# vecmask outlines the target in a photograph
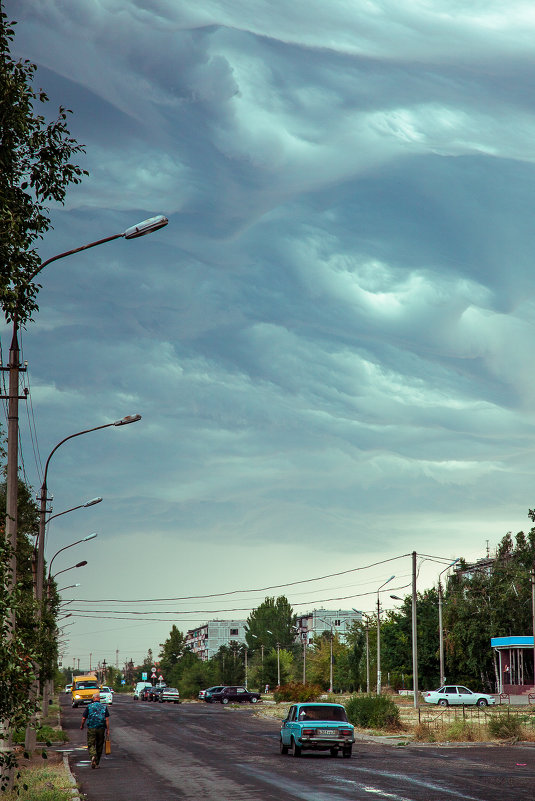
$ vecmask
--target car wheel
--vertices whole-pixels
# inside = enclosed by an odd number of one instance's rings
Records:
[[[342,752],[344,758],[351,758],[352,754],[352,747],[350,746],[345,748],[344,747]]]
[[[295,740],[292,736],[292,753],[294,757],[300,757],[302,753],[302,748],[296,744]]]
[[[449,705],[448,700],[444,698],[439,700],[438,705],[446,707]]]
[[[331,757],[337,757],[338,755],[338,748],[334,747],[330,748],[330,753]]]
[[[72,704],[72,708],[77,708],[78,704],[77,704],[73,702]]]
[[[476,705],[479,707],[484,707],[488,705],[488,703],[486,699],[482,698],[478,699],[478,700]]]
[[[289,750],[288,746],[284,745],[281,736],[279,744],[280,746],[280,754],[283,755],[287,755]]]
[[[257,703],[258,699],[256,697],[252,697],[250,700],[253,704]]]
[[[221,703],[224,704],[228,704],[229,700],[228,698],[224,697],[221,699]]]

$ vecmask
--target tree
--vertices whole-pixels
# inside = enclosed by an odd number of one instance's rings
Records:
[[[63,203],[68,185],[72,183],[77,184],[87,172],[71,162],[72,157],[85,149],[70,136],[66,121],[70,110],[60,107],[55,121],[46,123],[44,116],[33,109],[36,103],[46,104],[48,97],[42,89],[35,91],[32,86],[37,66],[27,61],[13,60],[10,50],[14,35],[14,22],[8,22],[6,14],[0,9],[0,97],[1,119],[0,177],[0,303],[8,321],[18,317],[18,323],[23,325],[38,308],[36,298],[39,286],[30,281],[41,261],[34,244],[52,227],[46,203],[50,201]]]
[[[159,644],[161,649],[159,656],[159,667],[161,672],[166,680],[171,674],[174,668],[182,657],[186,649],[184,635],[173,625],[168,638],[164,642]]]
[[[281,648],[288,648],[293,646],[295,638],[295,617],[292,607],[285,596],[280,596],[276,599],[272,597],[266,597],[265,601],[251,613],[247,620],[246,642],[249,650],[255,650],[263,645],[265,649],[276,648],[277,642]]]

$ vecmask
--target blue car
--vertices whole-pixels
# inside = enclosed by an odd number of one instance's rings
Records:
[[[354,726],[348,722],[345,708],[342,704],[322,703],[299,703],[291,706],[286,719],[282,721],[280,736],[280,753],[285,755],[291,750],[294,757],[300,757],[303,750],[329,750],[331,755],[337,757],[339,750],[345,758],[351,757],[354,740]]]

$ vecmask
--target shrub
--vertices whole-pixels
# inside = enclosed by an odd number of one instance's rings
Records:
[[[364,728],[393,729],[399,730],[401,726],[399,710],[392,698],[383,695],[377,696],[358,696],[354,695],[346,702],[345,706],[349,721],[355,725]]]
[[[286,701],[295,702],[307,702],[315,701],[323,691],[319,685],[315,684],[304,684],[296,682],[291,682],[282,685],[275,690],[273,695],[276,702]]]
[[[478,739],[476,731],[473,725],[464,720],[456,720],[447,727],[444,732],[444,740],[451,742],[473,742]]]
[[[488,723],[488,728],[491,735],[498,739],[506,739],[520,736],[522,729],[521,723],[519,719],[516,715],[510,715],[508,711],[506,714],[502,714],[490,717]]]

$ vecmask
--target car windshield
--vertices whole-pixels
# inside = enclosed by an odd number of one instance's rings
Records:
[[[305,707],[300,709],[298,719],[301,721],[326,721],[347,722],[347,718],[345,710],[341,707],[331,706],[312,706],[310,707]]]
[[[76,688],[79,689],[98,689],[98,683],[95,681],[84,681],[80,682],[76,682]]]

